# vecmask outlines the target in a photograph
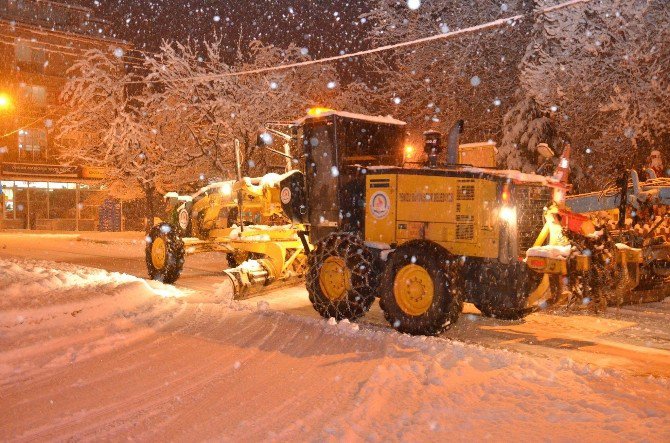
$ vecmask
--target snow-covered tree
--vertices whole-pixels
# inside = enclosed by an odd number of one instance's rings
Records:
[[[598,187],[601,178],[616,174],[621,165],[640,165],[651,148],[665,148],[670,132],[670,9],[666,0],[601,0],[536,16],[531,43],[528,47],[522,64],[521,83],[524,95],[535,100],[541,110],[546,111],[553,107],[557,112],[556,125],[561,132],[569,134],[576,149],[577,161],[591,170],[591,186]],[[558,3],[554,0],[535,0],[535,7],[541,8]]]
[[[199,45],[191,40],[185,44],[164,42],[158,56],[148,59],[147,64],[151,71],[147,78],[153,83],[151,98],[154,106],[178,124],[172,127],[173,131],[163,135],[179,142],[188,162],[200,162],[203,168],[217,177],[234,177],[234,139],[240,140],[244,159],[244,174],[254,171],[265,173],[271,164],[284,164],[279,157],[257,149],[256,136],[268,121],[290,121],[305,114],[306,109],[312,106],[329,106],[339,87],[336,71],[329,65],[317,65],[294,69],[239,75],[235,73],[307,60],[308,56],[298,46],[290,45],[287,49],[252,41],[248,47],[228,46],[220,37]]]
[[[157,190],[163,190],[172,183],[177,176],[173,167],[175,151],[161,142],[158,130],[152,126],[153,120],[140,90],[135,94],[128,94],[134,77],[127,73],[122,64],[112,55],[94,48],[71,67],[68,73],[69,77],[61,96],[63,106],[66,111],[59,121],[60,132],[58,138],[62,160],[69,163],[103,167],[106,172],[106,181],[111,189],[122,193],[121,198],[136,197],[138,193],[146,198],[148,221],[151,224],[156,211],[154,205]]]
[[[546,160],[537,153],[537,144],[546,142],[558,155],[563,145],[563,140],[556,131],[553,115],[550,110],[541,110],[537,104],[530,95],[519,99],[516,103],[505,115],[503,121],[503,135],[498,152],[498,162],[505,167],[531,173],[536,171],[538,166]]]
[[[369,102],[369,107],[382,113],[389,113],[407,121],[415,134],[427,129],[445,130],[459,118],[466,119],[464,138],[472,140],[498,139],[503,112],[511,106],[513,94],[518,84],[518,65],[521,54],[514,46],[525,38],[526,23],[520,22],[497,28],[464,34],[391,51],[378,56],[365,56],[374,81],[370,87],[374,94],[360,98]],[[417,9],[410,9],[405,1],[379,0],[371,11],[363,16],[371,27],[368,39],[372,46],[387,45],[453,31],[516,14],[527,9],[523,1],[510,1],[505,3],[460,1],[448,2],[433,0],[422,1]]]

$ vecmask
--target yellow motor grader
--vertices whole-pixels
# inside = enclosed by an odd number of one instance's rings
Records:
[[[404,123],[388,118],[362,116],[343,112],[327,111],[301,119],[299,137],[305,148],[305,182],[293,186],[301,188],[299,205],[307,210],[298,218],[306,227],[314,249],[309,252],[306,285],[311,303],[322,316],[353,320],[365,314],[377,296],[388,323],[401,332],[432,335],[442,332],[458,319],[464,300],[473,303],[484,315],[515,320],[538,308],[563,300],[564,293],[580,293],[580,300],[601,299],[611,290],[627,290],[640,264],[640,250],[614,244],[585,219],[578,219],[563,207],[561,196],[565,195],[565,183],[559,178],[495,169],[492,143],[458,147],[461,121],[449,133],[445,161],[440,161],[443,149],[440,132],[430,131],[425,134],[426,163],[419,166],[406,164],[404,157]]]
[[[233,282],[236,298],[242,298],[257,292],[251,287],[262,287],[274,282],[291,280],[304,275],[306,259],[304,252],[309,246],[304,233],[304,226],[286,217],[282,207],[288,191],[280,192],[280,186],[288,187],[303,174],[297,170],[289,170],[283,174],[270,173],[258,178],[241,177],[239,149],[237,151],[238,179],[213,183],[204,187],[193,195],[181,196],[176,193],[166,193],[168,220],[155,225],[147,235],[146,262],[150,278],[171,284],[178,279],[182,271],[186,255],[207,252],[221,252],[226,254],[229,268],[222,271]]]

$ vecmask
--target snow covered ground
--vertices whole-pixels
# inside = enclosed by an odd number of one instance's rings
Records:
[[[670,440],[670,346],[669,334],[670,302],[611,311],[604,319],[586,315],[535,314],[520,322],[498,322],[480,317],[472,307],[452,330],[437,338],[411,337],[398,334],[384,324],[377,309],[361,324],[320,320],[310,312],[303,289],[294,288],[239,302],[233,300],[216,272],[216,256],[189,257],[183,283],[176,287],[140,279],[144,272],[142,248],[134,249],[131,243],[109,243],[71,238],[0,234],[0,428],[0,440],[105,439],[353,440],[526,439]]]

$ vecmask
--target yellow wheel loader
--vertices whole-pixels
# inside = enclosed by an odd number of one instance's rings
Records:
[[[306,285],[312,305],[324,317],[355,319],[365,314],[377,296],[388,321],[398,330],[414,334],[438,334],[456,321],[464,301],[473,302],[484,314],[504,318],[519,318],[551,298],[549,279],[529,268],[523,260],[525,252],[533,245],[544,224],[542,209],[551,204],[553,189],[560,182],[547,177],[497,170],[492,163],[494,146],[490,144],[467,145],[459,154],[458,139],[462,122],[452,130],[446,164],[439,164],[442,147],[439,132],[426,133],[425,151],[429,160],[424,168],[404,164],[405,123],[386,117],[373,117],[334,111],[327,111],[308,116],[299,122],[299,138],[305,149],[305,182],[296,184],[303,199],[294,203],[306,209],[299,219],[307,228],[313,249],[309,252]],[[467,157],[468,165],[457,163]]]

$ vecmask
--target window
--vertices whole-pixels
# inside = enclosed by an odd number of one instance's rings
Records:
[[[28,69],[33,71],[42,72],[46,61],[46,55],[44,49],[37,47],[37,43],[31,41],[20,39],[16,39],[15,44],[15,54],[17,66],[23,69]]]
[[[46,158],[47,150],[47,138],[46,131],[41,129],[33,129],[29,130],[23,130],[19,131],[19,142],[18,146],[19,150],[19,160],[38,160]]]
[[[41,107],[45,107],[47,103],[47,92],[44,86],[20,84],[20,91],[21,99],[25,101],[28,104]]]
[[[66,183],[54,182],[50,182],[49,186],[49,190],[51,191],[55,190],[70,189],[75,189],[76,185],[75,183]]]
[[[12,188],[6,188],[3,184],[2,191],[2,202],[4,205],[4,210],[7,212],[12,212],[14,209],[14,193]]]

